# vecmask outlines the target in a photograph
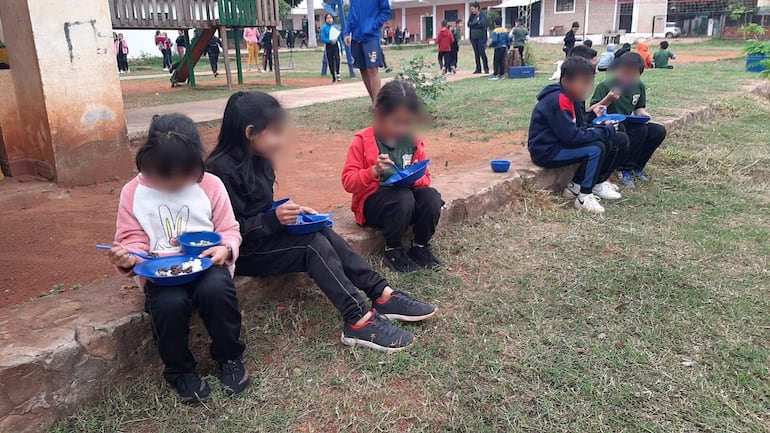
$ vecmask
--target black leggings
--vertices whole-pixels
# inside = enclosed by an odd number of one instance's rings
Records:
[[[453,64],[452,66],[451,52],[438,52],[438,59],[439,65],[443,72],[447,72],[451,71]]]
[[[386,246],[390,248],[398,248],[402,246],[402,241],[410,225],[414,225],[414,243],[427,246],[434,234],[441,215],[441,209],[444,203],[439,192],[433,188],[427,187],[416,188],[394,187],[381,187],[378,191],[367,198],[364,204],[364,213],[367,225],[376,228],[383,229],[386,240]]]
[[[297,272],[307,272],[339,311],[346,322],[355,323],[368,313],[369,307],[360,294],[359,289],[365,292],[371,300],[375,300],[381,296],[384,289],[388,284],[384,278],[372,269],[371,265],[359,255],[353,251],[346,241],[330,228],[325,228],[320,232],[304,235],[292,235],[282,232],[265,239],[255,245],[247,241],[241,246],[241,253],[236,265],[236,274],[251,276],[274,276]]]
[[[211,69],[214,74],[218,73],[218,62],[219,52],[217,48],[217,51],[214,51],[208,52],[208,56],[210,64]]]
[[[335,82],[338,80],[340,73],[340,57],[338,44],[336,42],[332,44],[329,43],[325,44],[325,53],[328,65],[333,82]]]
[[[494,49],[493,66],[493,75],[500,76],[505,76],[505,70],[507,50],[505,47],[499,47]]]
[[[263,70],[267,71],[269,65],[269,70],[272,71],[273,69],[273,49],[271,48],[263,48],[264,53]]]
[[[195,372],[196,361],[189,349],[189,321],[194,309],[197,309],[212,340],[210,351],[212,358],[219,362],[240,359],[245,347],[244,343],[240,340],[241,324],[241,316],[234,283],[227,268],[214,266],[205,272],[196,280],[189,284],[180,286],[158,286],[148,281],[144,287],[147,295],[146,306],[151,318],[153,330],[160,356],[165,365],[164,377],[170,381],[180,374]]]
[[[483,62],[484,73],[488,73],[489,71],[488,59],[486,53],[486,39],[471,39],[471,44],[474,52],[475,62],[475,72],[481,72],[481,63]]]

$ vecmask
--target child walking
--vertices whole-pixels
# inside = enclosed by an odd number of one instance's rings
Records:
[[[218,77],[218,61],[220,50],[222,47],[222,40],[216,36],[212,36],[207,47],[206,53],[209,59],[211,69],[214,77]]]
[[[489,78],[489,80],[497,80],[505,78],[506,55],[511,42],[509,32],[506,28],[502,26],[502,16],[495,16],[494,23],[496,27],[492,34],[490,46],[494,50],[493,65],[493,74]]]
[[[384,183],[395,171],[394,166],[403,169],[417,162],[426,160],[425,144],[414,136],[413,130],[424,108],[412,85],[402,81],[392,81],[383,86],[375,103],[373,126],[357,132],[349,149],[342,175],[342,182],[345,190],[352,194],[352,208],[358,224],[383,229],[386,241],[384,260],[396,272],[412,272],[418,267],[437,268],[441,262],[433,255],[430,243],[436,229],[444,203],[439,192],[430,186],[431,178],[429,170],[410,187],[392,187]],[[409,226],[413,226],[414,239],[411,247],[407,253],[401,244]]]
[[[183,232],[214,231],[222,235],[222,245],[206,249],[199,257],[210,257],[214,265],[193,282],[177,286],[158,286],[150,281],[141,281],[146,297],[146,306],[151,318],[158,350],[164,365],[164,377],[185,403],[196,403],[206,400],[210,393],[209,385],[195,373],[196,362],[188,347],[190,315],[197,309],[212,340],[211,357],[219,363],[220,373],[219,378],[228,395],[239,393],[249,384],[249,375],[240,360],[246,345],[240,340],[241,317],[232,276],[233,265],[238,256],[241,237],[224,184],[215,176],[205,172],[203,146],[196,126],[190,118],[181,114],[170,114],[154,118],[150,127],[147,141],[137,152],[136,163],[139,174],[124,186],[120,198],[115,241],[107,256],[121,274],[133,276],[133,269],[141,260],[128,251],[166,255],[181,254],[181,249],[177,240]]]
[[[452,46],[455,42],[454,36],[450,28],[448,23],[445,19],[442,23],[442,29],[437,33],[436,44],[438,48],[438,62],[442,69],[443,74],[453,71]]]
[[[276,179],[272,161],[286,145],[287,114],[275,98],[262,92],[237,92],[230,97],[225,110],[218,142],[208,161],[210,171],[221,177],[229,193],[244,240],[236,265],[236,274],[254,276],[271,276],[297,272],[307,272],[339,311],[344,321],[341,339],[344,344],[352,346],[358,345],[388,352],[397,352],[413,344],[414,336],[409,332],[393,325],[388,319],[415,322],[432,317],[438,311],[434,306],[417,301],[402,291],[393,290],[385,279],[380,275],[337,234],[330,227],[308,235],[291,235],[286,232],[285,226],[294,223],[301,213],[316,213],[311,209],[290,201],[273,208],[273,185]],[[367,295],[374,307],[370,310],[359,289]]]
[[[595,66],[587,59],[577,56],[568,56],[562,65],[560,83],[546,86],[538,96],[538,102],[533,111],[530,124],[528,148],[533,162],[539,166],[549,168],[560,167],[580,163],[582,167],[573,178],[573,182],[580,185],[579,191],[574,203],[575,208],[590,213],[602,213],[606,210],[601,206],[593,191],[601,171],[601,164],[605,157],[605,143],[612,139],[616,133],[615,127],[610,125],[600,125],[595,127],[577,126],[576,102],[586,101],[594,83]],[[603,107],[592,107],[599,110]]]
[[[325,53],[328,67],[334,84],[341,81],[340,74],[340,52],[338,40],[339,39],[340,29],[334,25],[334,18],[332,14],[327,13],[325,17],[325,24],[321,30],[321,39],[325,44]],[[337,32],[337,37],[333,39],[330,36],[333,29]]]

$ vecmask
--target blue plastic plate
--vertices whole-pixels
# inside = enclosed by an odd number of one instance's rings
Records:
[[[651,120],[650,116],[634,115],[629,115],[626,117],[626,121],[630,123],[644,124],[649,122]]]
[[[157,275],[158,270],[165,268],[170,268],[175,265],[180,265],[185,262],[198,258],[194,256],[169,256],[141,262],[134,267],[134,272],[138,275],[146,278],[160,286],[171,286],[188,284],[198,278],[202,272],[210,268],[213,264],[210,258],[201,258],[202,271],[174,276],[161,277]]]
[[[296,223],[285,226],[288,233],[294,235],[301,235],[313,233],[320,231],[325,227],[333,227],[332,214],[301,214],[298,218]]]
[[[426,160],[417,162],[402,170],[402,173],[397,173],[388,178],[385,182],[385,185],[400,187],[407,187],[413,185],[418,180],[425,175],[429,164],[431,160]]]
[[[615,122],[619,123],[625,121],[628,116],[623,114],[606,114],[606,115],[598,117],[593,120],[593,124],[598,125],[602,124],[604,122]]]

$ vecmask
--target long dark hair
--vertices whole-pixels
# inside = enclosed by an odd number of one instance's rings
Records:
[[[378,93],[374,107],[376,113],[382,115],[388,115],[400,108],[404,108],[413,114],[418,115],[422,114],[425,108],[424,104],[417,94],[413,85],[403,80],[392,80],[383,86]]]
[[[179,175],[187,175],[199,174],[198,183],[202,180],[205,169],[203,146],[197,126],[187,115],[177,113],[153,117],[148,133],[148,138],[144,145],[138,151],[135,159],[136,167],[139,172],[156,176],[167,179]]]
[[[250,142],[246,135],[247,128],[251,125],[253,134],[258,134],[274,123],[284,121],[287,116],[286,111],[274,97],[263,92],[254,91],[250,92],[240,91],[230,96],[225,109],[217,145],[211,153],[207,162],[210,168],[218,158],[229,157],[239,162],[235,169],[246,185],[253,185],[254,175],[252,164],[249,163],[253,155]]]

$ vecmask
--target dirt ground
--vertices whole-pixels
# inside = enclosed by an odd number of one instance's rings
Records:
[[[95,282],[113,273],[103,252],[96,250],[93,245],[112,242],[120,190],[125,180],[79,188],[62,188],[32,179],[9,178],[0,183],[0,297],[0,306],[17,304],[50,291],[67,290]],[[296,201],[323,211],[341,207],[337,212],[348,212],[349,195],[341,187],[340,172],[351,136],[347,134],[329,132],[319,139],[317,131],[309,129],[296,129],[296,139],[277,163],[278,179],[275,191],[276,198],[291,196]],[[521,131],[499,139],[469,142],[441,133],[423,135],[433,162],[431,168],[435,178],[458,174],[465,167],[481,165],[493,158],[525,149],[519,145],[525,134]],[[209,150],[215,143],[219,128],[206,128],[201,131],[204,142]]]
[[[737,51],[709,51],[708,54],[677,54],[676,60],[670,63],[674,64],[679,63],[693,63],[712,62],[722,60],[726,60],[741,57],[741,53]]]

